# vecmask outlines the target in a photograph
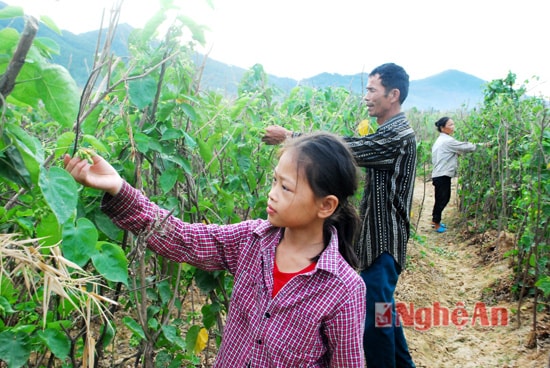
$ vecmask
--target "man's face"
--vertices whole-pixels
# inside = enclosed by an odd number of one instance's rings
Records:
[[[385,89],[381,82],[380,76],[377,73],[376,75],[369,77],[367,86],[366,88],[367,92],[364,98],[365,103],[368,109],[369,116],[378,118],[386,115],[391,108],[392,93],[396,90],[391,91],[387,95]]]

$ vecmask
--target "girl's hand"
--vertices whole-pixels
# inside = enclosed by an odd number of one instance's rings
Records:
[[[76,181],[85,186],[102,190],[114,196],[120,191],[123,181],[118,173],[108,162],[98,155],[94,153],[91,157],[93,164],[90,164],[87,158],[81,158],[79,154],[76,154],[72,159],[67,153],[64,157],[64,161],[65,169],[74,177]]]
[[[262,138],[263,142],[269,145],[276,145],[281,143],[287,138],[292,137],[292,131],[289,130],[281,126],[275,125],[267,127],[264,135]]]

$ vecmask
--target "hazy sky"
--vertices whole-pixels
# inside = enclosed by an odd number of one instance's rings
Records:
[[[181,8],[181,12],[212,30],[206,35],[211,58],[246,69],[257,63],[262,64],[266,72],[277,76],[297,79],[308,78],[323,72],[345,74],[368,72],[381,63],[394,62],[404,66],[412,80],[424,78],[449,69],[457,69],[488,81],[505,78],[510,70],[516,74],[519,83],[529,78],[530,93],[540,93],[550,97],[550,54],[548,44],[548,14],[544,1],[536,0],[511,1],[507,0],[377,0],[211,0],[213,9],[207,5],[207,0],[174,0]],[[47,15],[62,29],[77,33],[98,29],[104,8],[108,17],[113,0],[2,0],[8,4],[21,6],[28,14]],[[122,6],[121,23],[128,23],[135,27],[142,27],[159,7],[158,0],[125,0]]]

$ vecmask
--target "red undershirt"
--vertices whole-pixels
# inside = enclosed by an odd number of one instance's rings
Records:
[[[276,262],[274,262],[273,274],[274,282],[272,294],[272,299],[278,293],[285,284],[295,276],[301,274],[306,273],[313,270],[317,264],[315,261],[308,266],[301,270],[297,272],[289,273],[281,272],[278,268]]]

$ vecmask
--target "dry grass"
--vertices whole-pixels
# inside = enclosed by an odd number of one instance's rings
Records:
[[[43,289],[43,323],[45,327],[51,296],[55,294],[71,303],[80,317],[84,320],[87,329],[83,361],[83,367],[94,367],[94,359],[95,341],[91,323],[93,317],[97,312],[106,323],[110,324],[110,318],[107,306],[116,302],[99,294],[98,290],[107,287],[100,283],[100,277],[87,272],[79,266],[62,256],[60,248],[56,246],[42,247],[37,245],[39,239],[17,239],[17,234],[0,234],[0,285],[2,285],[2,278],[8,278],[11,283],[16,285],[15,278],[22,278],[30,300],[41,287]]]

